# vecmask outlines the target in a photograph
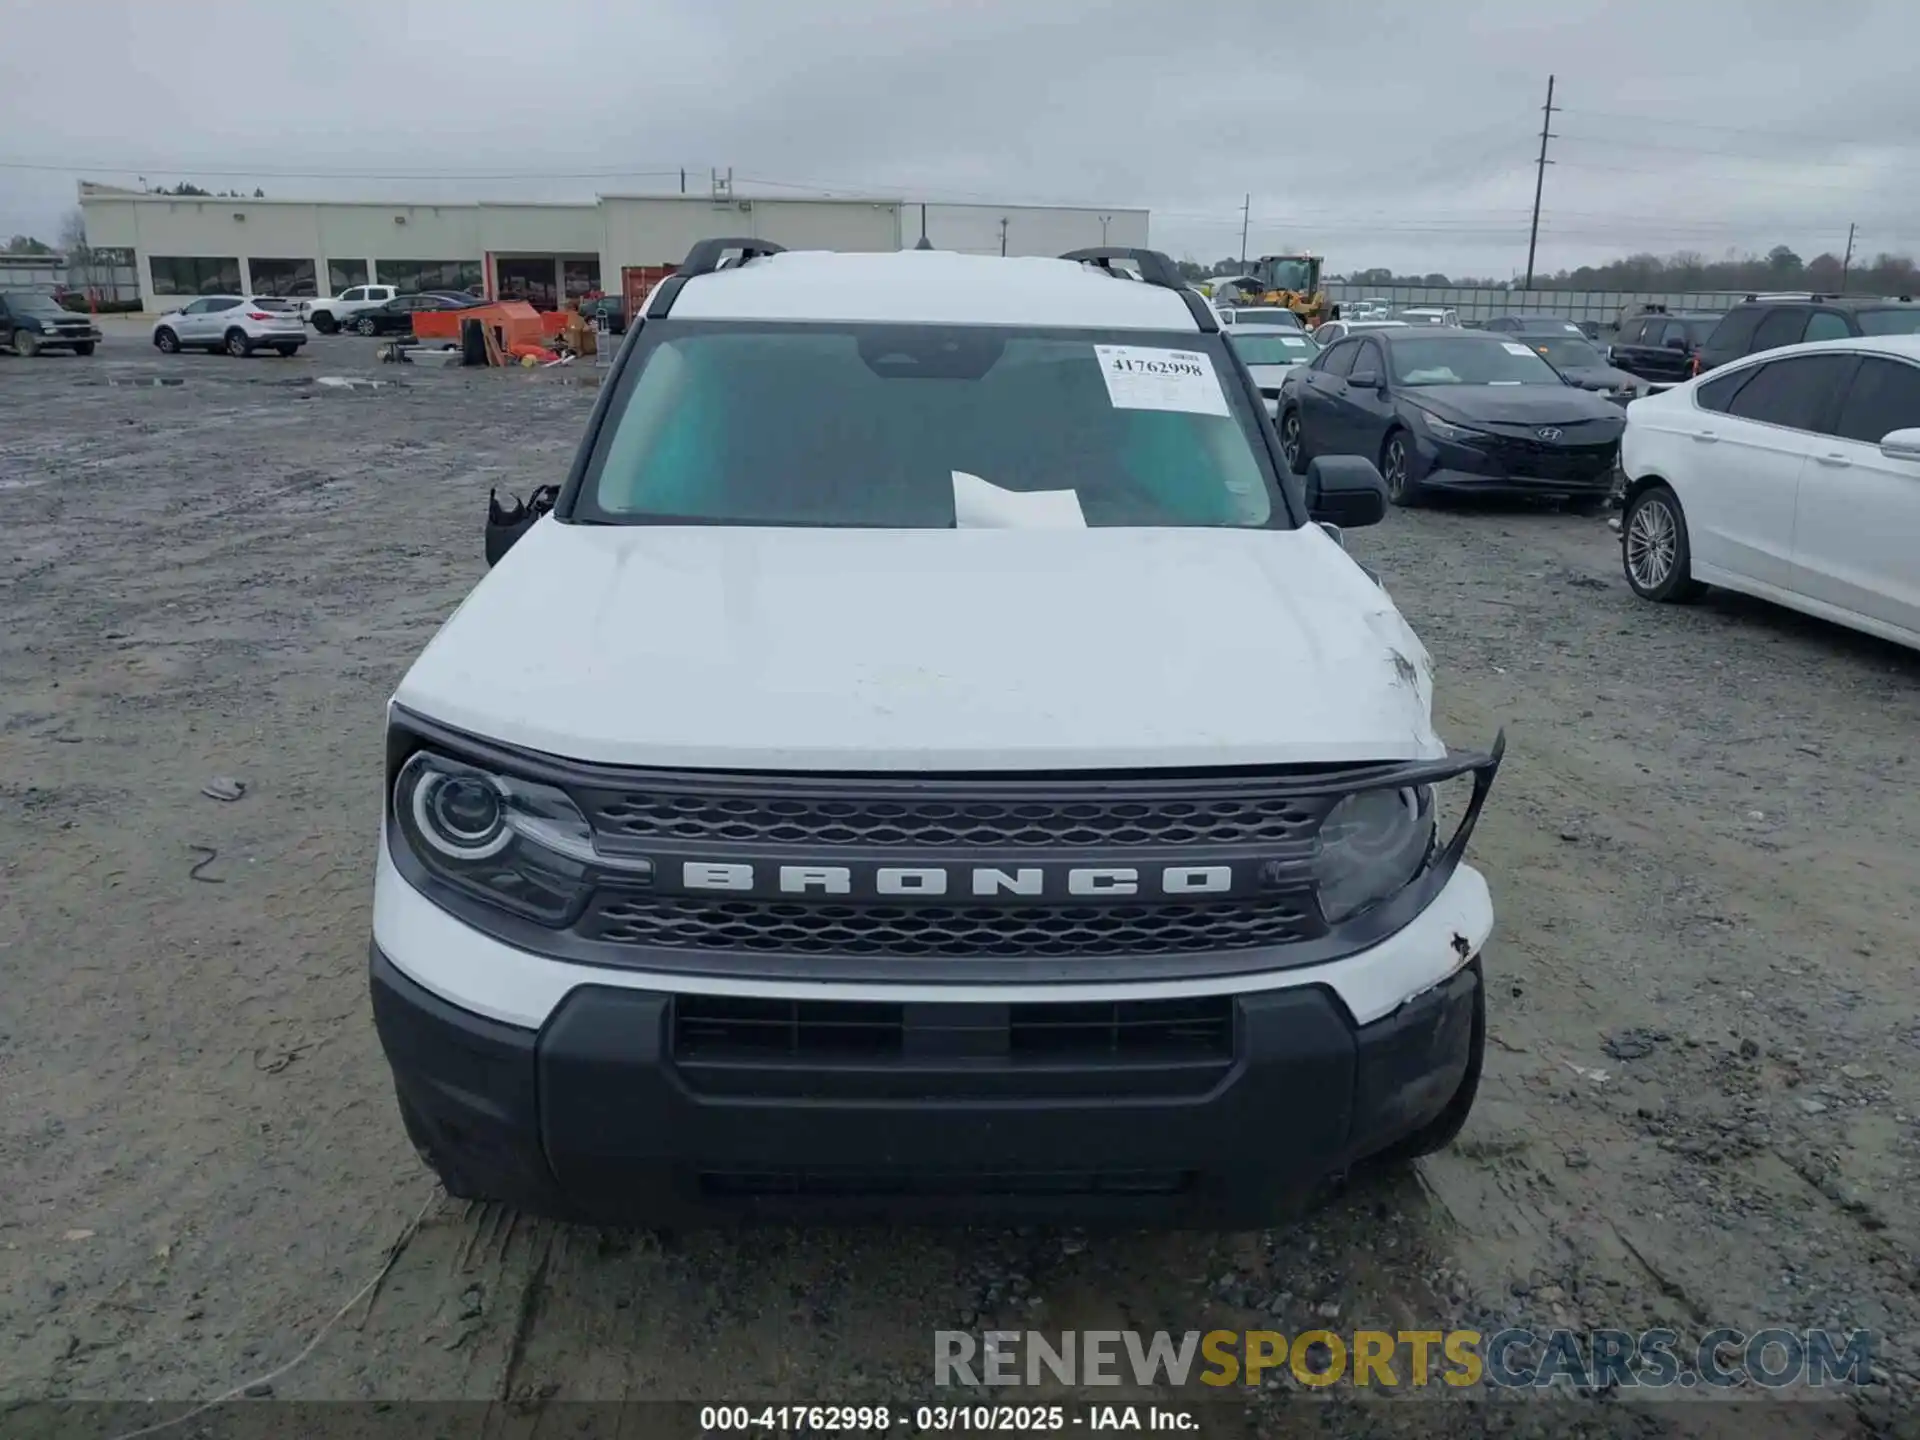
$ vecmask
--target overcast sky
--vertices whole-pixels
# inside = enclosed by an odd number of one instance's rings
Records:
[[[1155,247],[1205,262],[1240,253],[1242,197],[1252,193],[1249,253],[1301,246],[1325,253],[1335,272],[1373,266],[1506,278],[1523,270],[1547,75],[1558,78],[1538,263],[1544,272],[1637,251],[1841,250],[1855,221],[1862,253],[1920,251],[1920,0],[1718,0],[1185,0],[600,0],[0,0],[0,237],[27,230],[54,240],[81,176],[112,183],[191,181],[288,197],[587,199],[597,192],[673,189],[731,165],[741,194],[821,192],[1150,207]]]

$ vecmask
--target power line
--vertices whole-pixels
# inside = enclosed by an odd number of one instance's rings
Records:
[[[1748,127],[1641,114],[1629,114],[1589,110],[1582,107],[1563,107],[1563,113],[1617,123],[1632,123],[1657,126],[1664,130],[1674,128],[1711,130],[1734,134],[1742,134],[1777,140],[1792,140],[1849,145],[1880,145],[1906,149],[1920,148],[1920,144],[1912,141],[1888,141],[1884,139]]]

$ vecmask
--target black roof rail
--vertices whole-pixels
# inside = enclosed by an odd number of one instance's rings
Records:
[[[1110,274],[1114,272],[1112,262],[1116,260],[1130,260],[1138,267],[1140,280],[1156,287],[1173,290],[1182,297],[1202,332],[1217,333],[1220,329],[1218,317],[1204,299],[1187,284],[1173,261],[1165,253],[1144,248],[1102,246],[1072,251],[1062,255],[1060,259],[1091,265]]]
[[[648,308],[646,318],[661,318],[667,315],[687,280],[729,267],[725,258],[729,252],[739,251],[739,257],[732,265],[743,265],[754,259],[785,252],[786,247],[775,242],[747,237],[716,237],[696,242],[674,274],[661,282]]]

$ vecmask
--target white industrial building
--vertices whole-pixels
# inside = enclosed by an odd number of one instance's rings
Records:
[[[876,252],[913,248],[925,234],[935,248],[988,254],[1051,255],[1100,244],[1147,246],[1149,212],[1139,209],[920,204],[901,199],[812,199],[698,195],[603,195],[588,203],[371,203],[149,194],[82,182],[79,196],[91,248],[130,251],[145,310],[171,309],[179,296],[209,293],[332,294],[359,283],[394,283],[405,289],[482,287],[495,296],[527,299],[545,308],[592,292],[641,293],[703,237],[745,236],[799,248]]]

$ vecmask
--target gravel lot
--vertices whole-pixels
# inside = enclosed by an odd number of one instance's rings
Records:
[[[485,494],[559,478],[594,394],[594,371],[443,373],[373,364],[371,341],[319,340],[297,359],[158,358],[127,326],[94,359],[0,360],[0,976],[0,1397],[192,1401],[283,1365],[408,1236],[385,1282],[272,1388],[277,1398],[926,1399],[935,1329],[1617,1326],[1872,1327],[1883,1381],[1802,1433],[1914,1433],[1920,1062],[1920,656],[1725,596],[1688,610],[1635,602],[1603,522],[1498,507],[1403,514],[1352,538],[1435,653],[1445,733],[1476,748],[1508,725],[1509,757],[1475,844],[1498,900],[1488,1082],[1465,1137],[1414,1175],[1356,1185],[1308,1222],[1267,1233],[1160,1237],[783,1232],[673,1238],[568,1229],[439,1199],[402,1135],[367,1008],[364,976],[383,702],[411,658],[479,575]],[[1500,1433],[1698,1433],[1699,1405],[1497,1405]],[[1367,1404],[1343,1416],[1347,1433],[1489,1433],[1468,1408]],[[765,1376],[756,1386],[710,1361],[722,1346]],[[216,775],[246,782],[232,804],[200,793]],[[325,387],[328,374],[386,380],[377,391]]]

